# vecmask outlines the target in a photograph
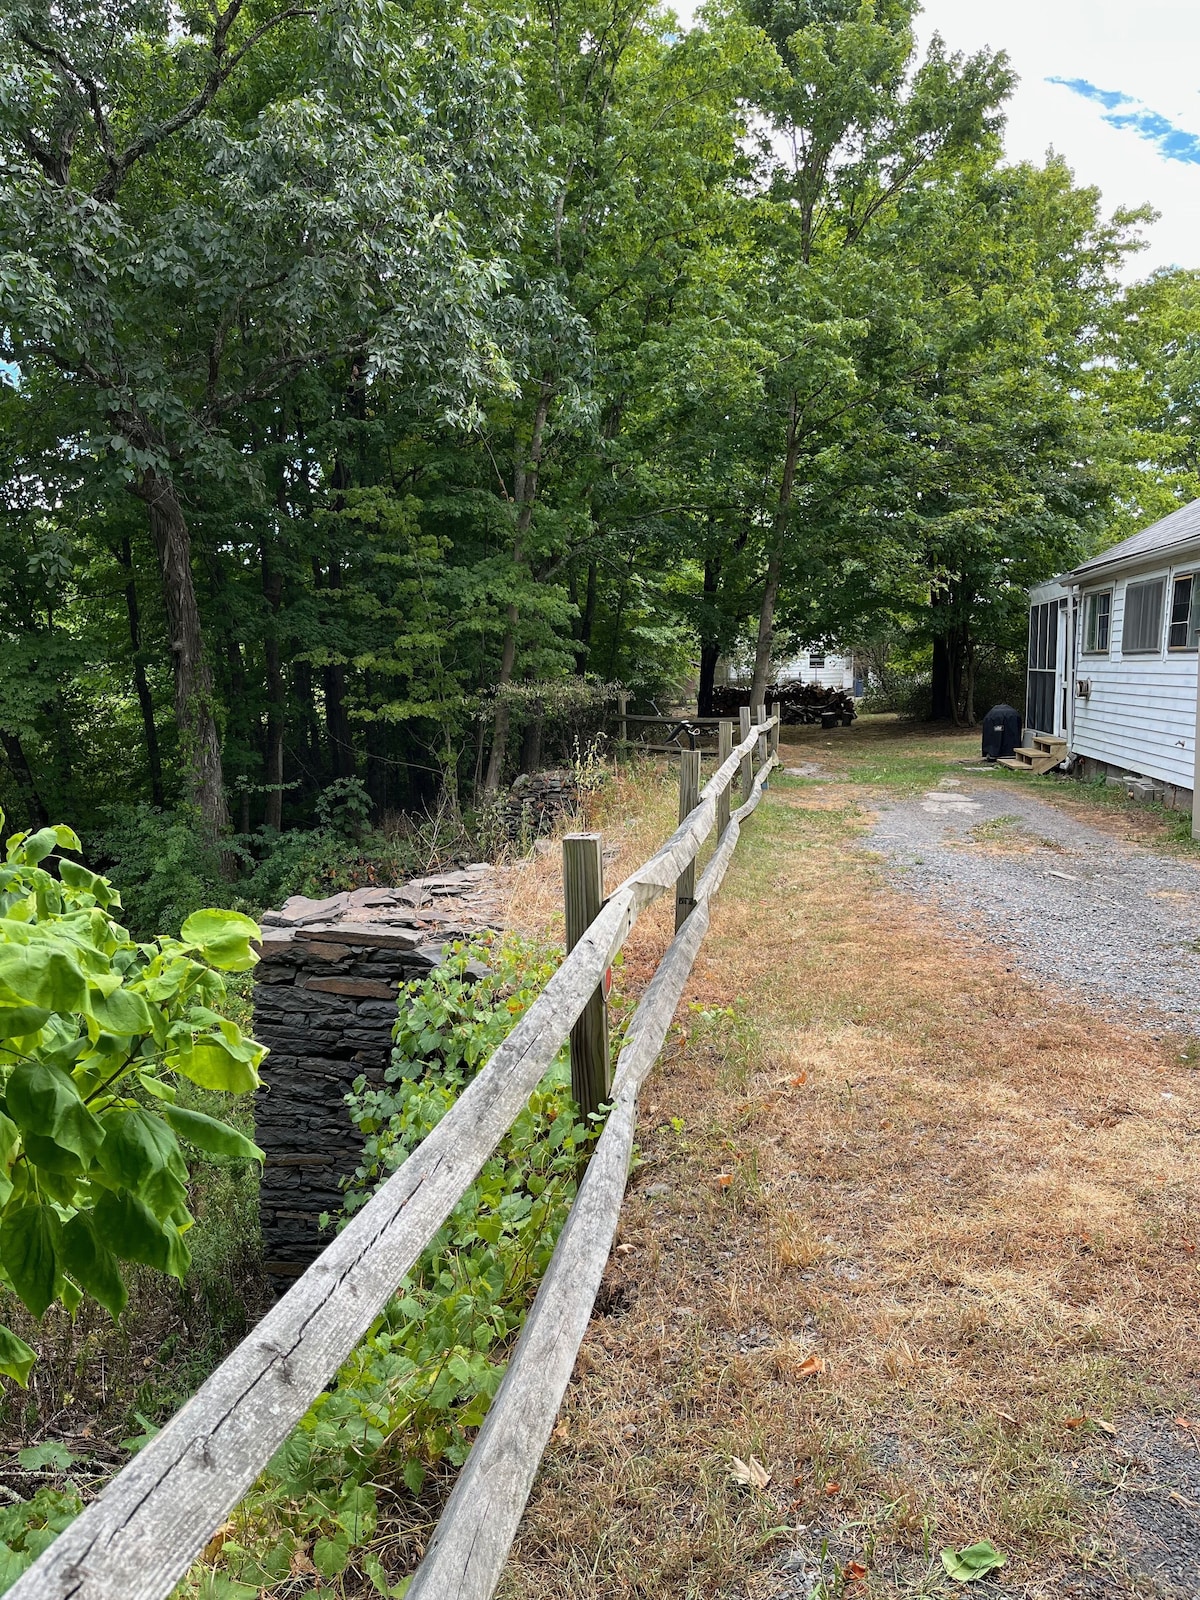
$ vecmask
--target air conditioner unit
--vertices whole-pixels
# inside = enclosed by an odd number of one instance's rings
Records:
[[[1075,685],[1075,690],[1077,697],[1084,699],[1090,699],[1092,688],[1092,684],[1090,679],[1077,679]]]

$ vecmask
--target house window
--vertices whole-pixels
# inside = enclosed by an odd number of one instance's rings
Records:
[[[1175,577],[1173,581],[1171,610],[1167,640],[1169,650],[1196,650],[1200,633],[1200,584],[1197,580],[1198,575],[1189,574]]]
[[[825,653],[811,652],[808,659],[810,669],[823,669],[825,665],[826,660]]]
[[[1121,647],[1122,654],[1157,653],[1161,650],[1165,580],[1161,578],[1126,585]]]
[[[1084,652],[1089,653],[1107,653],[1109,649],[1112,599],[1111,590],[1087,595],[1085,607]]]

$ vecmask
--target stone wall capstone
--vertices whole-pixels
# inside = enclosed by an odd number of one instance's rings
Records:
[[[255,1105],[256,1137],[265,1154],[260,1203],[266,1272],[281,1280],[298,1276],[324,1247],[318,1219],[325,1211],[335,1216],[342,1203],[341,1181],[357,1164],[362,1142],[345,1106],[345,1096],[357,1076],[379,1084],[389,1063],[398,985],[423,976],[442,961],[446,944],[498,926],[493,870],[483,863],[421,878],[392,889],[362,888],[316,901],[297,895],[262,919],[263,937],[253,996],[255,1036],[270,1048]]]

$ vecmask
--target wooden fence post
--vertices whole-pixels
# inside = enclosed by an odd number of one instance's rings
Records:
[[[767,738],[764,733],[759,739],[755,747],[755,763],[760,766],[765,760],[767,752]],[[766,720],[765,704],[760,703],[752,708],[754,725],[759,728]]]
[[[777,700],[771,703],[770,710],[771,716],[775,718],[775,724],[771,731],[769,741],[771,755],[778,756],[779,751],[781,703]]]
[[[741,798],[743,805],[749,801],[753,788],[753,751],[743,756],[741,766]],[[745,741],[751,730],[751,712],[749,706],[741,706],[739,710],[739,744]]]
[[[699,802],[700,774],[700,750],[680,750],[679,819],[682,823]],[[696,866],[694,857],[678,875],[676,886],[675,928],[677,933],[695,906],[695,886]]]
[[[631,693],[627,690],[619,690],[617,694],[619,725],[619,742],[623,747],[628,745],[627,708]]]
[[[717,815],[716,834],[718,841],[722,838],[729,824],[731,807],[730,799],[732,784],[732,780],[723,787],[717,803]],[[733,725],[731,720],[721,720],[718,729],[718,767],[722,766],[732,753],[733,745]]]
[[[570,1060],[572,1092],[583,1119],[596,1112],[609,1096],[610,1080],[607,1016],[603,985],[595,990],[570,1032]],[[563,878],[566,942],[568,953],[579,942],[604,905],[602,836],[591,832],[563,836]]]

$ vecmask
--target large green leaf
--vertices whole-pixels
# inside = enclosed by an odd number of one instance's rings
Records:
[[[84,1165],[75,1151],[49,1137],[26,1132],[22,1137],[23,1148],[26,1156],[38,1169],[39,1180],[44,1181],[47,1173],[77,1180],[83,1175]]]
[[[187,1170],[174,1133],[164,1120],[153,1112],[139,1109],[110,1111],[103,1119],[104,1139],[99,1151],[99,1162],[105,1173],[117,1184],[133,1190],[150,1208],[160,1220],[165,1220],[186,1201]]]
[[[127,1302],[128,1294],[120,1272],[117,1256],[99,1236],[91,1218],[81,1211],[69,1219],[63,1229],[62,1263],[65,1269],[85,1291],[106,1308],[115,1319],[119,1318]]]
[[[92,872],[80,864],[64,859],[59,863],[59,871],[62,882],[69,888],[93,895],[99,906],[106,908],[120,905],[120,895],[106,879]]]
[[[125,1036],[149,1035],[153,1032],[154,1020],[150,1009],[143,997],[125,987],[119,987],[106,996],[97,989],[90,996],[90,1014],[103,1028],[116,1035]]]
[[[83,1011],[88,1005],[87,981],[71,945],[65,940],[47,937],[18,941],[3,941],[4,923],[0,922],[0,984],[16,1001],[53,1011],[73,1013]]]
[[[54,825],[45,827],[26,837],[15,853],[26,863],[34,866],[60,847],[77,851],[80,849],[80,841],[71,829],[63,825]]]
[[[27,1344],[7,1328],[0,1325],[0,1372],[12,1378],[23,1387],[26,1385],[29,1372],[36,1358],[35,1353]]]
[[[169,1066],[199,1086],[211,1090],[240,1093],[251,1092],[261,1082],[255,1066],[264,1053],[261,1048],[239,1039],[231,1041],[221,1035],[205,1034],[193,1039],[182,1039],[167,1060]]]
[[[176,1106],[164,1106],[163,1115],[178,1135],[210,1155],[231,1160],[264,1160],[264,1152],[248,1138],[230,1125],[204,1114]]]
[[[99,1149],[104,1137],[104,1129],[84,1104],[74,1083],[68,1074],[44,1061],[33,1060],[20,1063],[10,1076],[5,1095],[9,1115],[24,1132],[50,1139],[74,1152],[85,1166]]]
[[[59,1260],[62,1240],[61,1224],[55,1211],[48,1206],[32,1203],[6,1213],[0,1221],[0,1261],[15,1291],[32,1315],[40,1319],[58,1294],[61,1280]]]
[[[145,1203],[128,1191],[102,1194],[92,1214],[97,1237],[120,1259],[148,1265],[183,1280],[191,1254],[174,1223],[159,1220]]]
[[[0,1006],[0,1039],[20,1038],[39,1032],[51,1016],[51,1012],[44,1008],[27,1005]]]
[[[250,918],[236,912],[211,909],[204,909],[193,913],[182,923],[181,936],[183,942],[197,950],[209,964],[223,971],[245,971],[257,964],[257,956],[251,948],[251,941],[260,939],[261,933],[257,924]]]

